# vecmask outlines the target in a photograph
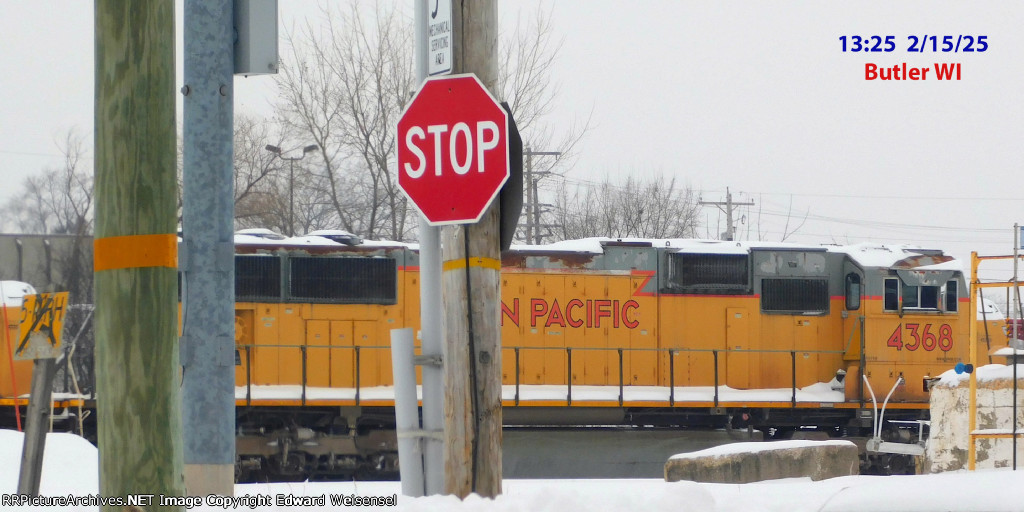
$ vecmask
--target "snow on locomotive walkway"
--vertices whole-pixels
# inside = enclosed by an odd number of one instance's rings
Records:
[[[555,512],[574,511],[740,511],[747,512],[770,511],[788,512],[811,511],[1024,511],[1024,471],[994,470],[918,476],[852,476],[813,482],[807,479],[792,479],[740,485],[685,482],[668,483],[654,479],[626,480],[508,480],[504,482],[504,494],[494,500],[472,496],[463,501],[450,496],[415,498],[397,496],[396,506],[366,507],[331,506],[331,498],[344,499],[388,498],[401,492],[399,482],[369,482],[241,484],[235,486],[236,497],[268,501],[272,504],[255,508],[262,511],[351,510],[389,510],[427,512],[468,511],[500,512],[513,511]],[[49,434],[44,461],[41,496],[80,497],[98,494],[98,452],[91,444],[72,434]],[[0,429],[0,510],[24,511],[65,510],[98,510],[98,507],[75,507],[11,505],[9,501],[16,491],[23,434]],[[277,506],[276,501],[301,498],[324,499],[325,506]],[[190,510],[252,510],[244,502],[238,507],[201,505]]]
[[[793,397],[793,388],[759,389],[743,390],[722,385],[718,387],[719,402],[789,402]],[[252,400],[298,400],[302,395],[302,387],[298,385],[254,385],[250,387],[240,386],[235,387],[235,399],[244,400],[250,392]],[[845,400],[844,391],[832,389],[830,383],[816,383],[796,390],[796,402],[840,403]],[[520,402],[567,400],[569,391],[566,385],[524,385],[520,385],[519,394]],[[571,389],[573,402],[600,401],[618,401],[620,390],[619,386],[573,385]],[[653,401],[670,402],[670,389],[663,386],[633,386],[622,387],[623,401]],[[690,387],[676,386],[674,399],[678,402],[695,401],[711,402],[715,396],[715,386],[696,386]],[[332,388],[307,386],[305,391],[307,400],[354,399],[356,395],[356,388]],[[378,386],[359,389],[360,400],[394,400],[394,388],[390,386]],[[502,385],[502,400],[514,400],[516,396],[516,385]],[[422,387],[417,385],[417,396],[422,400]]]

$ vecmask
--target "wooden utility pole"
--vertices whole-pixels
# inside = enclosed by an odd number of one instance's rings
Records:
[[[500,288],[499,201],[493,201],[477,224],[443,228],[442,245],[443,274],[442,279],[445,307],[444,383],[445,493],[464,497],[474,492],[484,497],[494,497],[501,493],[502,467],[501,444],[502,435],[501,392]],[[497,0],[454,0],[452,10],[454,42],[453,51],[453,73],[475,73],[482,83],[494,93],[497,82]]]
[[[527,197],[526,206],[526,243],[537,245],[541,244],[544,236],[541,231],[542,226],[540,222],[541,206],[537,187],[542,175],[551,174],[546,171],[535,173],[532,168],[532,162],[533,156],[559,156],[563,153],[556,151],[533,151],[528,145],[523,153],[526,162],[525,171],[525,185]]]
[[[699,201],[700,206],[709,205],[716,206],[727,215],[727,228],[724,236],[724,240],[731,241],[735,239],[734,228],[733,211],[740,206],[750,206],[755,205],[753,201],[737,203],[732,201],[731,193],[727,187],[726,202]]]
[[[106,496],[158,495],[183,496],[184,492],[177,335],[176,238],[175,29],[174,0],[130,1],[122,0],[95,0],[95,158],[96,228],[94,246],[96,364],[100,495]],[[145,510],[180,510],[184,507],[158,507],[155,503],[140,503]],[[120,511],[123,507],[105,506],[103,511]]]

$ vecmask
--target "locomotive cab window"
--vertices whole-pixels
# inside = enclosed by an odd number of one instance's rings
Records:
[[[290,296],[293,300],[332,303],[375,304],[395,304],[397,300],[397,271],[396,260],[390,258],[344,257],[325,258],[321,257],[292,257],[290,261]]]
[[[958,282],[952,280],[947,282],[945,289],[945,311],[950,312],[957,312],[959,299],[958,294]]]
[[[861,279],[859,275],[854,273],[850,273],[846,275],[845,282],[845,289],[846,293],[845,302],[845,306],[847,310],[856,310],[860,308],[861,299]]]
[[[884,311],[895,312],[903,310],[928,311],[956,311],[957,289],[955,281],[950,281],[944,286],[920,285],[907,284],[898,278],[886,278],[884,282]],[[943,293],[945,293],[945,300],[942,302]]]
[[[884,311],[897,311],[899,308],[899,280],[895,278],[888,278],[884,280]]]
[[[904,309],[929,309],[933,310],[938,309],[938,296],[939,286],[920,286],[910,285],[901,282],[901,295]]]

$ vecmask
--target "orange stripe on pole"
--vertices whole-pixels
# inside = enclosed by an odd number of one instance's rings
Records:
[[[135,235],[99,238],[94,240],[94,270],[98,272],[108,270],[159,267],[177,268],[177,236],[173,234],[156,234],[154,235]]]

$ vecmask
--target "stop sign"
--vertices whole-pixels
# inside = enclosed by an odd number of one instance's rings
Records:
[[[506,113],[473,73],[428,79],[408,104],[397,125],[398,167],[398,185],[432,225],[476,223],[509,177],[509,157]]]

